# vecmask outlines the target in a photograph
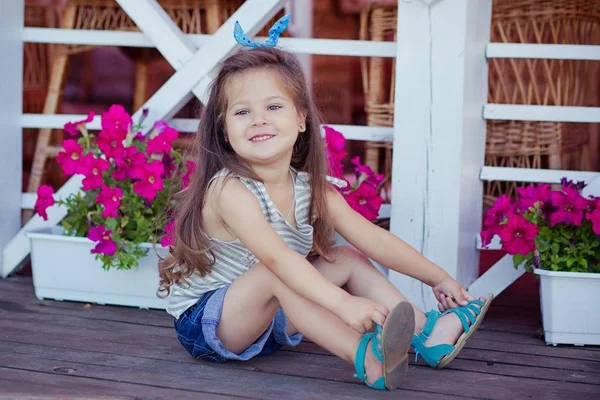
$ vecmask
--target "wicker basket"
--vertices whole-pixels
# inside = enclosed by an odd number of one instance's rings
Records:
[[[361,67],[363,87],[365,98],[365,109],[367,116],[367,126],[377,126],[392,127],[394,115],[394,79],[395,59],[373,58],[361,58]],[[362,10],[360,16],[360,32],[359,36],[361,40],[384,41],[396,41],[397,6],[386,4],[371,4]],[[387,180],[390,179],[392,164],[392,142],[366,142],[365,144],[365,162],[376,172],[381,171],[381,162],[380,153],[384,152],[383,170]]]
[[[489,63],[489,103],[496,103],[568,106],[589,106],[595,104],[594,91],[589,90],[590,80],[598,74],[598,62],[575,60],[491,59]],[[486,165],[527,168],[575,169],[582,170],[589,169],[589,136],[586,124],[554,122],[518,121],[487,121]],[[493,7],[491,42],[566,44],[600,44],[600,2],[584,0],[494,0]],[[514,195],[519,184],[512,182],[485,182],[484,208],[490,207],[500,194]]]

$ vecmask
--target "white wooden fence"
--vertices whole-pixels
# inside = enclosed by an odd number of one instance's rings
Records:
[[[383,208],[382,215],[391,215],[391,231],[448,271],[475,294],[499,293],[523,272],[512,267],[512,260],[506,257],[478,279],[478,234],[481,222],[482,180],[501,180],[556,183],[563,176],[594,183],[589,187],[598,190],[600,173],[484,167],[485,119],[600,122],[600,108],[487,104],[487,58],[547,58],[600,60],[600,46],[510,44],[490,43],[491,0],[403,0],[398,3],[397,43],[322,39],[282,38],[279,45],[296,53],[372,57],[396,57],[395,115],[394,128],[335,125],[348,139],[393,141],[393,163],[392,208]],[[60,128],[68,121],[83,119],[82,115],[43,115],[21,114],[22,42],[82,44],[104,46],[156,47],[177,72],[142,106],[150,110],[146,126],[159,119],[169,119],[194,95],[203,102],[214,66],[237,47],[232,35],[234,21],[238,19],[251,37],[283,7],[306,6],[306,2],[279,0],[248,0],[214,35],[184,35],[155,0],[116,0],[142,32],[80,31],[23,27],[23,0],[0,0],[0,52],[13,62],[0,64],[0,115],[2,122],[0,141],[0,168],[15,172],[0,177],[4,193],[0,198],[0,247],[3,251],[0,266],[4,278],[28,255],[29,247],[26,231],[58,223],[65,214],[65,210],[53,209],[46,223],[36,216],[20,229],[20,209],[32,207],[36,194],[21,194],[21,128]],[[388,278],[420,307],[432,308],[434,300],[430,290],[420,283],[391,271]],[[194,132],[199,121],[191,119],[173,119],[174,127],[183,132]],[[79,189],[80,181],[74,177],[58,192],[63,196]],[[100,126],[98,117],[91,126]]]

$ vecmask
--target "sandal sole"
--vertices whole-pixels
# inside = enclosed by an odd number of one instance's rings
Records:
[[[442,359],[436,367],[438,369],[442,369],[455,358],[462,349],[466,343],[469,338],[477,331],[483,319],[489,308],[494,297],[491,293],[487,298],[484,304],[481,308],[481,311],[477,318],[475,322],[471,327],[468,333],[463,333],[456,343],[455,348],[452,352]]]
[[[391,390],[399,388],[404,380],[408,367],[408,351],[411,345],[411,341],[414,334],[415,326],[414,310],[411,304],[405,301],[398,304],[388,315],[382,331],[382,339],[384,358],[384,374],[386,389]]]

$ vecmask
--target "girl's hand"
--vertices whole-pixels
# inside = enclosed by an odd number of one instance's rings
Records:
[[[337,314],[346,324],[356,331],[363,334],[373,329],[373,322],[383,326],[384,322],[389,312],[385,307],[368,299],[349,295],[344,300],[342,304],[340,304]]]
[[[438,307],[441,312],[451,308],[457,308],[468,304],[468,301],[476,299],[471,294],[466,291],[466,289],[450,276],[447,277],[441,281],[432,288],[436,298],[439,302]]]

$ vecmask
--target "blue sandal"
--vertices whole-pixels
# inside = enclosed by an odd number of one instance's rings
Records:
[[[493,293],[484,302],[480,300],[469,301],[467,305],[457,308],[447,310],[442,313],[436,310],[432,310],[426,313],[427,320],[421,333],[412,337],[412,345],[415,350],[415,362],[420,354],[425,362],[431,367],[440,369],[445,367],[448,363],[453,360],[464,346],[466,342],[477,330],[493,299]],[[427,347],[424,344],[429,337],[438,319],[442,316],[449,313],[455,313],[460,320],[463,326],[464,332],[458,339],[455,345],[443,344]]]
[[[356,371],[354,377],[363,381],[368,387],[379,390],[393,390],[400,387],[408,367],[408,352],[414,332],[414,310],[408,302],[400,302],[389,314],[383,327],[377,325],[375,331],[367,333],[361,338],[357,350],[354,364]],[[372,384],[368,384],[364,364],[369,341],[371,341],[371,350],[377,360],[383,364],[384,374]]]

